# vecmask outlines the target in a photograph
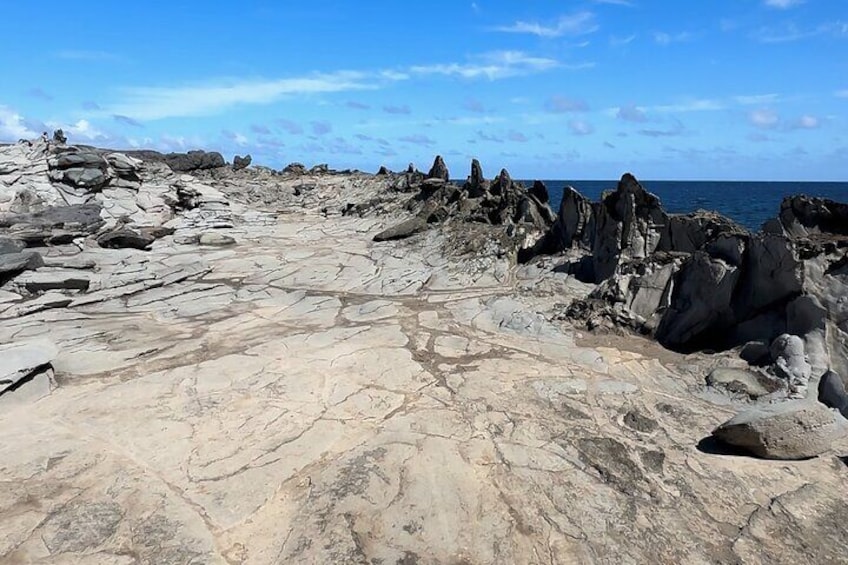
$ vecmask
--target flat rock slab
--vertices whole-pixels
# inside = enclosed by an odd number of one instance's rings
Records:
[[[744,449],[759,457],[769,459],[792,460],[806,459],[820,455],[830,450],[834,441],[845,435],[847,422],[835,411],[818,402],[805,399],[785,402],[751,409],[740,414],[717,428],[713,433],[716,438],[730,445]]]
[[[58,350],[54,344],[45,340],[5,345],[0,346],[0,395],[23,380],[48,366],[58,355]]]

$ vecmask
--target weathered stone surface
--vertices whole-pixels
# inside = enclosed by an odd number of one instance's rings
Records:
[[[373,240],[376,242],[389,241],[408,238],[427,229],[427,223],[424,219],[416,217],[402,222],[394,226],[382,231],[374,236]]]
[[[554,227],[555,234],[559,242],[559,247],[566,249],[578,244],[590,249],[593,244],[595,230],[593,208],[591,202],[570,186],[565,186],[556,223]]]
[[[812,368],[808,361],[803,340],[797,336],[785,334],[775,339],[770,348],[770,352],[774,365],[775,374],[786,381],[793,396],[800,398],[806,397],[807,386],[812,373]]]
[[[585,296],[593,287],[554,271],[548,258],[515,264],[516,242],[533,242],[550,218],[538,198],[512,181],[491,194],[485,181],[476,197],[463,187],[413,174],[281,174],[253,166],[237,172],[226,166],[177,176],[162,161],[144,159],[134,186],[116,187],[116,176],[102,192],[79,194],[97,204],[105,224],[93,234],[117,228],[174,230],[145,250],[100,248],[90,236],[36,249],[48,266],[13,279],[0,292],[0,344],[49,338],[60,350],[49,368],[0,399],[2,481],[0,492],[0,563],[391,563],[748,562],[765,555],[773,562],[838,562],[833,549],[843,537],[844,464],[831,456],[801,463],[746,461],[695,448],[706,433],[727,417],[739,399],[718,398],[702,387],[704,374],[732,358],[733,352],[684,356],[640,338],[589,335],[557,317],[554,304]],[[0,171],[0,211],[30,214],[77,196],[68,185],[52,185],[38,140],[29,147],[0,147],[0,169],[21,177],[11,186]],[[623,263],[608,290],[642,312],[667,306],[674,271],[689,255],[665,252]],[[372,235],[412,217],[437,218],[416,238],[375,244]],[[23,283],[49,280],[88,279],[89,289],[60,288],[31,294]],[[821,282],[816,270],[840,273],[836,257],[828,252],[806,267]],[[220,247],[197,245],[207,231],[233,236],[239,245]],[[839,313],[839,285],[821,284],[820,303]],[[610,308],[624,316],[628,308],[620,301]]]
[[[834,442],[845,434],[847,422],[835,412],[819,402],[807,400],[796,400],[749,409],[717,428],[713,433],[719,439],[730,445],[742,448],[759,457],[770,459],[795,460],[818,456],[829,450]]]
[[[217,152],[208,152],[197,150],[184,153],[171,153],[164,156],[165,163],[175,172],[187,172],[224,167],[226,163],[222,155]]]
[[[754,399],[764,396],[776,391],[779,387],[775,383],[771,383],[763,376],[747,370],[734,368],[717,368],[710,372],[706,380],[707,385],[711,387],[723,389],[734,394],[740,394],[748,397]]]
[[[37,341],[14,343],[0,345],[0,395],[6,393],[34,374],[44,369],[56,358],[58,352],[55,345],[46,340],[37,340]]]
[[[237,244],[235,238],[216,232],[207,232],[200,235],[198,242],[200,245],[215,246],[221,247],[233,245]]]

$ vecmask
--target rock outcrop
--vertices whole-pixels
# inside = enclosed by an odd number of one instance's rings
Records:
[[[833,365],[839,370],[846,366],[848,335],[844,326],[848,308],[836,295],[848,295],[848,239],[845,235],[846,206],[830,201],[799,196],[785,199],[779,216],[765,232],[752,234],[717,214],[702,211],[684,215],[666,214],[659,200],[645,190],[632,175],[625,175],[614,192],[607,194],[600,203],[592,204],[573,189],[567,188],[554,226],[546,237],[548,250],[584,254],[570,265],[569,271],[598,285],[584,305],[575,305],[571,312],[601,328],[603,319],[648,333],[669,348],[681,350],[726,349],[756,341],[770,344],[784,333],[796,335],[804,350],[805,362],[793,354],[771,356],[772,371],[784,379],[792,396],[803,396],[812,373],[818,375]]]
[[[433,226],[472,224],[482,224],[491,226],[504,237],[509,252],[519,259],[524,254],[534,254],[536,246],[541,245],[556,216],[547,204],[547,191],[541,183],[529,191],[511,179],[508,171],[504,170],[491,182],[484,179],[480,163],[476,160],[472,161],[470,177],[462,186],[448,182],[449,174],[442,158],[437,156],[429,174],[425,176],[415,170],[396,177],[395,186],[400,190],[418,192],[407,204],[407,208],[415,216],[379,233],[374,237],[375,241],[403,239],[422,232]]]

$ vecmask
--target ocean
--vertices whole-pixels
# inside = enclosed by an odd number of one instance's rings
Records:
[[[777,216],[783,197],[798,194],[826,198],[848,203],[848,182],[753,182],[719,181],[640,181],[643,187],[660,198],[666,210],[671,213],[687,213],[702,209],[717,212],[752,230],[758,230],[766,220]],[[550,195],[551,205],[558,212],[564,187],[570,185],[592,201],[597,201],[604,190],[615,189],[618,181],[545,180]],[[531,186],[532,182],[522,181],[525,186]]]

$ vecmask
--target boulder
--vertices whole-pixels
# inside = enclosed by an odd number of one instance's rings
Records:
[[[771,358],[769,345],[760,341],[750,341],[743,346],[740,351],[740,357],[750,365],[759,366],[770,364]]]
[[[22,252],[0,253],[0,286],[16,275],[26,270],[34,270],[44,265],[43,259],[41,255],[34,251],[20,251]]]
[[[200,150],[196,150],[185,153],[170,153],[164,156],[165,163],[175,172],[190,172],[224,167],[226,163],[222,155],[217,152],[208,152]]]
[[[427,178],[432,179],[440,179],[447,183],[450,180],[449,171],[442,157],[440,155],[435,158],[433,165],[428,173]]]
[[[62,129],[58,129],[53,131],[53,140],[55,143],[63,145],[67,143],[68,139]]]
[[[0,396],[15,389],[32,376],[49,368],[51,363],[59,353],[54,343],[44,340],[31,342],[4,344],[0,346]]]
[[[284,168],[282,172],[287,174],[298,175],[304,175],[307,173],[307,169],[303,164],[294,162],[289,164]]]
[[[125,227],[121,227],[107,232],[97,237],[97,242],[100,247],[113,249],[128,248],[143,250],[148,250],[156,238],[149,234],[145,234]]]
[[[720,426],[713,432],[713,436],[727,444],[746,450],[756,456],[768,459],[791,460],[805,459],[817,456],[829,450],[833,442],[845,434],[845,419],[836,412],[819,402],[808,400],[796,400],[749,409]]]
[[[404,239],[426,230],[428,225],[426,219],[416,217],[402,222],[383,231],[374,236],[373,241],[378,242],[397,240]]]
[[[121,153],[110,153],[105,156],[105,159],[117,176],[121,179],[133,182],[141,182],[140,173],[142,165],[142,161],[138,159],[133,158]]]
[[[387,167],[383,166],[382,165],[376,174],[378,176],[387,176],[391,174],[391,172]]]
[[[309,171],[309,173],[314,175],[321,174],[326,174],[330,172],[329,166],[326,164],[315,164]]]
[[[848,394],[843,380],[838,374],[832,371],[826,371],[819,380],[818,389],[818,400],[826,406],[840,411],[843,416],[848,418]]]
[[[252,158],[249,154],[243,157],[236,155],[233,161],[233,170],[238,171],[246,168],[252,163]]]

